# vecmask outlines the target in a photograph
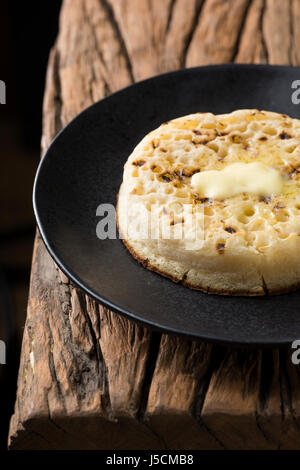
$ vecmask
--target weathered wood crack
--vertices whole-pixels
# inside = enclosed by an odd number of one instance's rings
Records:
[[[125,58],[126,63],[132,83],[134,83],[135,79],[132,65],[129,53],[127,49],[126,44],[124,39],[117,21],[116,20],[112,6],[109,0],[99,0],[102,4],[106,11],[108,15],[109,20],[115,32],[120,44],[122,52]]]
[[[170,27],[171,22],[172,20],[174,9],[175,3],[176,5],[176,0],[170,0],[170,3],[168,13],[166,28],[166,30],[165,39],[168,34]]]
[[[54,345],[53,336],[52,337],[49,321],[47,320],[46,324],[47,324],[49,335],[50,342],[49,343],[50,348],[49,351],[48,358],[49,368],[53,382],[54,385],[57,389],[58,395],[63,407],[64,412],[67,412],[64,397],[60,383],[57,377],[53,355],[53,349]],[[51,417],[51,415],[49,406],[48,397],[47,396],[47,401],[49,413],[49,417]]]
[[[194,35],[198,25],[201,13],[202,10],[205,2],[205,0],[197,0],[195,4],[194,11],[194,16],[191,23],[191,28],[187,35],[185,39],[184,45],[182,53],[182,56],[180,60],[180,67],[183,67],[182,68],[186,66],[186,60],[188,51]]]
[[[252,1],[250,0],[246,4],[244,12],[242,16],[240,26],[238,31],[237,36],[236,42],[233,50],[230,62],[235,62],[237,57],[240,46],[241,39],[244,29],[247,17],[248,17],[249,12]]]
[[[149,353],[147,361],[145,365],[145,371],[144,378],[141,391],[141,400],[139,409],[137,413],[137,418],[142,422],[144,422],[144,416],[147,409],[148,401],[149,394],[154,372],[156,366],[162,334],[155,331],[151,333],[149,349],[148,353]]]

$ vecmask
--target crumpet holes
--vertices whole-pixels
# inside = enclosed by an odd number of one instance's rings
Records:
[[[266,228],[266,224],[264,220],[262,219],[256,219],[251,225],[251,227],[249,227],[251,231],[261,231],[265,229]]]
[[[206,206],[204,208],[204,215],[209,216],[213,216],[215,213],[213,208]]]
[[[153,164],[151,167],[151,170],[155,173],[159,173],[163,170],[161,166]]]
[[[218,242],[216,244],[216,248],[219,254],[224,254],[225,248],[225,240],[221,239],[222,240],[218,240]]]
[[[265,133],[272,136],[276,135],[277,133],[276,129],[272,128],[274,127],[269,126],[264,128],[264,133]]]
[[[248,223],[250,218],[255,214],[255,211],[252,206],[248,206],[244,208],[243,212],[239,215],[238,219],[241,223],[246,224]]]
[[[276,213],[276,220],[280,222],[286,222],[289,218],[289,213],[287,211],[281,210]]]
[[[282,239],[287,239],[289,236],[289,234],[283,232],[279,232],[278,235],[279,238]]]
[[[286,147],[285,150],[286,152],[291,153],[296,149],[296,146],[288,146],[290,147]]]
[[[165,187],[164,193],[167,194],[172,194],[174,193],[174,189],[170,186],[166,188]]]
[[[187,191],[186,191],[183,189],[178,189],[176,190],[175,191],[175,195],[180,198],[187,198],[188,196]]]
[[[185,140],[190,140],[191,142],[192,138],[192,135],[188,135],[184,134],[186,135],[180,135],[176,136],[174,140],[176,141]]]
[[[171,135],[167,134],[164,134],[160,136],[160,140],[170,140],[171,139]]]
[[[248,217],[252,217],[255,213],[255,210],[251,207],[247,207],[244,211],[244,215]]]
[[[217,154],[219,151],[219,146],[215,143],[211,142],[213,143],[210,143],[206,146],[208,147],[212,150],[216,152]]]
[[[255,214],[255,209],[254,211],[253,207],[249,206],[248,208],[247,206],[239,216],[238,219],[242,224],[245,224],[249,223],[249,219]]]
[[[206,129],[214,129],[216,127],[216,123],[214,122],[206,122],[208,123],[203,123],[201,127],[201,128]]]

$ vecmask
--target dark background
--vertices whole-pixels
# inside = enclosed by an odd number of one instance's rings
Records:
[[[6,105],[0,105],[0,140],[1,144],[0,199],[1,214],[0,219],[0,339],[6,342],[7,350],[6,365],[0,365],[0,450],[6,450],[9,419],[13,411],[15,396],[19,357],[22,337],[26,314],[31,258],[35,227],[31,198],[34,175],[40,156],[40,143],[42,124],[42,104],[46,69],[49,52],[57,36],[59,11],[61,4],[61,0],[19,2],[11,0],[2,0],[0,19],[0,79],[6,83]]]

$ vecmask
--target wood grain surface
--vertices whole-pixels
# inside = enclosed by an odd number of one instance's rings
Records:
[[[291,364],[291,350],[244,350],[210,345],[150,331],[120,316],[97,304],[78,289],[56,268],[37,233],[34,249],[27,320],[24,334],[15,411],[11,421],[9,443],[10,449],[300,449],[300,381],[299,368]],[[85,107],[130,83],[173,69],[213,63],[244,62],[299,65],[300,1],[294,0],[64,0],[61,13],[59,36],[50,54],[43,111],[44,120],[42,146],[44,152],[57,132]]]

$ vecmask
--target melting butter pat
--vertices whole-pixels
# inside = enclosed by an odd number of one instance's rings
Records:
[[[252,163],[233,163],[228,165],[219,171],[211,170],[200,172],[193,175],[191,179],[191,184],[195,191],[203,197],[224,199],[242,193],[250,193],[262,196],[269,196],[277,194],[281,192],[283,183],[283,179],[281,175],[277,170],[258,162]]]

